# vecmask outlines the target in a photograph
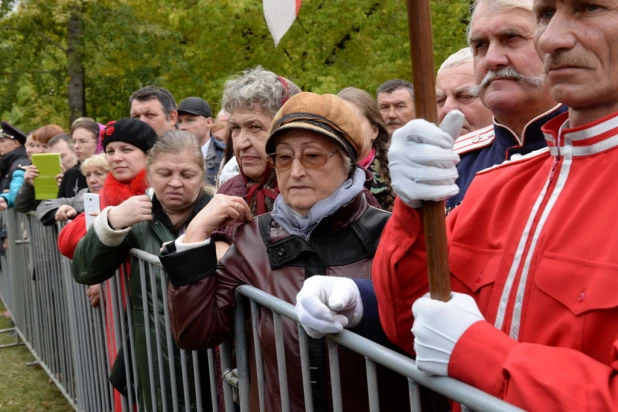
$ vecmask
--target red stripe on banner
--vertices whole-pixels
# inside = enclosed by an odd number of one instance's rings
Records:
[[[295,14],[298,15],[299,13],[302,1],[303,0],[296,0],[296,7]]]

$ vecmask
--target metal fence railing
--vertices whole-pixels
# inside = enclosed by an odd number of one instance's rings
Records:
[[[247,330],[255,331],[260,308],[272,311],[275,332],[281,411],[289,411],[288,390],[303,390],[306,411],[313,411],[306,333],[299,324],[298,329],[303,388],[287,388],[284,342],[280,326],[283,319],[297,320],[293,306],[251,286],[241,286],[236,290],[235,339],[217,348],[202,352],[178,350],[173,342],[165,297],[167,293],[167,278],[156,256],[135,249],[131,251],[133,265],[138,264],[141,306],[148,309],[135,315],[131,284],[137,284],[118,273],[103,285],[101,306],[94,308],[90,306],[85,287],[74,282],[70,270],[70,261],[59,254],[56,244],[58,228],[42,226],[34,216],[16,213],[10,210],[2,213],[3,222],[7,225],[9,244],[0,274],[0,297],[13,318],[18,344],[24,343],[75,410],[92,412],[113,411],[249,411],[250,371],[254,371],[258,388],[264,388],[264,364],[257,336],[247,336]],[[365,357],[369,411],[379,411],[376,363],[408,378],[410,410],[420,411],[419,385],[429,388],[474,410],[491,411],[515,411],[520,409],[451,378],[433,378],[419,371],[413,360],[348,331],[326,337],[333,412],[347,410],[341,399],[337,346],[344,347]],[[128,384],[127,396],[118,397],[108,380],[116,351],[123,346],[124,374]],[[136,343],[135,324],[148,330],[154,325],[155,335],[145,334],[145,342]],[[265,392],[258,390],[260,411],[265,411]],[[139,386],[143,376],[148,376],[147,388]],[[251,357],[247,339],[254,341]],[[255,327],[245,329],[247,322]],[[250,357],[256,361],[249,365]]]

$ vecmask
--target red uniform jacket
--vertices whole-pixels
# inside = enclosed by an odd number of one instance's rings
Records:
[[[460,206],[447,217],[450,269],[453,290],[473,296],[487,321],[477,323],[467,330],[455,347],[449,365],[449,375],[527,410],[548,411],[618,410],[618,382],[615,378],[618,365],[618,227],[614,199],[618,180],[618,113],[582,127],[569,130],[566,113],[548,122],[543,128],[549,148],[478,173]],[[428,290],[422,217],[398,199],[392,217],[386,227],[374,262],[373,277],[383,327],[391,340],[411,353],[413,344],[411,304]]]

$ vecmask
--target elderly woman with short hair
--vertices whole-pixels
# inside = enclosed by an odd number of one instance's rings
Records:
[[[365,192],[366,174],[356,163],[362,146],[361,130],[357,118],[337,96],[301,93],[289,99],[274,118],[264,148],[270,167],[275,171],[280,193],[274,201],[272,212],[252,218],[251,208],[242,197],[217,195],[195,218],[184,234],[162,252],[161,261],[169,276],[168,304],[173,332],[179,347],[194,349],[214,347],[232,336],[234,290],[241,285],[251,285],[293,304],[305,280],[315,275],[370,279],[373,258],[382,230],[390,214],[369,205]],[[258,336],[265,363],[265,394],[266,410],[279,410],[280,404],[273,323],[268,309],[259,314]],[[363,358],[341,349],[340,356],[343,404],[350,410],[363,411],[368,409]],[[305,410],[301,375],[297,327],[293,321],[284,320],[285,351],[291,411]],[[323,339],[309,339],[309,346],[314,410],[329,410],[328,365]],[[379,383],[383,393],[398,388],[401,396],[380,396],[383,410],[393,411],[406,404],[407,382],[381,370]],[[218,265],[211,233],[221,225],[233,225],[246,222],[238,227],[234,243]],[[252,367],[251,410],[258,410],[257,380]],[[258,162],[253,160],[244,164],[249,174],[260,169]]]
[[[218,193],[241,197],[246,201],[253,216],[271,212],[274,201],[279,193],[275,171],[266,161],[265,145],[272,120],[279,109],[291,96],[300,92],[299,88],[290,81],[264,69],[260,65],[226,81],[221,105],[230,115],[229,125],[235,158],[238,164],[238,174],[220,186]],[[223,227],[212,236],[216,240],[231,244],[236,225]]]

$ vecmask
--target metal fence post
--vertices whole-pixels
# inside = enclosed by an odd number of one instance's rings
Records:
[[[236,343],[236,362],[238,371],[239,387],[239,394],[240,408],[241,412],[249,412],[249,383],[250,377],[249,372],[248,347],[245,329],[245,300],[241,295],[237,295],[235,308],[234,331]],[[254,342],[258,339],[255,339],[257,331],[253,329]],[[259,341],[256,347],[256,351],[259,350]],[[239,345],[240,341],[243,343]]]

